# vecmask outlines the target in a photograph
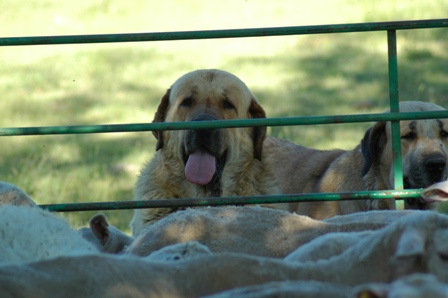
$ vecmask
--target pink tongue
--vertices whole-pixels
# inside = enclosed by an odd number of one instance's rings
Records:
[[[187,179],[192,183],[200,185],[205,185],[209,183],[213,177],[216,170],[216,164],[215,157],[207,152],[200,149],[198,149],[189,156],[186,164],[185,173]]]

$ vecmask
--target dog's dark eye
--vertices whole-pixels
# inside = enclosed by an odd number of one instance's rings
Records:
[[[235,106],[229,101],[227,100],[223,102],[223,107],[226,109],[230,109],[228,110],[232,109],[236,110]]]
[[[444,130],[443,129],[440,133],[440,137],[443,139],[448,138],[448,132]]]
[[[185,98],[181,103],[180,106],[187,107],[191,107],[193,102],[193,101],[191,97],[189,97]]]
[[[404,140],[409,140],[409,141],[413,140],[417,137],[416,133],[411,131],[412,132],[409,132],[401,136],[401,139]]]

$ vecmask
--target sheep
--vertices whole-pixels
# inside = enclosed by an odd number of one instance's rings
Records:
[[[108,224],[107,218],[102,214],[97,214],[91,218],[89,224],[91,228],[82,228],[78,230],[78,231],[82,237],[96,246],[99,251],[107,253],[118,254],[122,253],[127,246],[133,241],[133,237],[129,236],[115,227]]]
[[[95,247],[85,240],[73,229],[69,225],[65,220],[39,208],[28,194],[15,185],[6,182],[0,181],[0,264],[13,264],[43,260],[65,255],[78,255],[88,253],[97,253],[98,251]]]
[[[16,264],[44,260],[54,258],[60,256],[74,256],[86,254],[99,253],[95,246],[83,239],[65,220],[49,212],[36,207],[28,206],[0,205],[0,264]]]
[[[93,217],[90,221],[90,228],[81,228],[79,231],[83,237],[94,244],[100,251],[108,253],[123,253],[126,248],[133,242],[134,238],[117,229],[116,227],[109,225],[104,215],[98,214]],[[332,224],[366,224],[370,226],[378,225],[379,228],[413,212],[406,209],[406,211],[370,211],[369,213],[359,212],[350,214],[331,217],[323,220],[324,222]],[[349,245],[351,240],[349,240],[351,235],[338,234],[340,237],[335,235],[331,242],[331,248],[326,246],[325,250],[330,252],[336,248],[341,249],[345,245]],[[441,196],[445,194],[446,183],[444,182],[432,186],[424,190],[423,194],[428,193],[427,197],[437,195]],[[140,248],[146,240],[143,241],[142,238],[148,238],[147,233],[146,236],[139,238],[139,242],[126,252],[134,254],[145,254],[148,252],[142,252]],[[322,251],[316,252],[314,257],[324,256],[326,252]],[[434,192],[435,188],[439,192]],[[339,239],[344,236],[344,240]],[[356,237],[352,239],[355,241]],[[149,248],[146,248],[150,252]]]
[[[366,236],[343,252],[335,257],[308,263],[225,252],[200,255],[192,258],[175,262],[162,262],[129,256],[97,255],[58,258],[43,262],[30,263],[25,266],[0,266],[0,292],[8,293],[12,296],[29,296],[56,297],[68,294],[73,297],[201,297],[248,286],[265,285],[272,282],[301,281],[313,281],[351,287],[374,283],[390,284],[399,279],[406,281],[405,277],[418,273],[430,274],[443,284],[448,283],[448,265],[446,261],[448,250],[448,216],[431,211],[415,211]],[[418,281],[413,284],[418,288]]]
[[[83,237],[95,245],[102,252],[117,254],[125,253],[130,254],[144,255],[156,249],[142,248],[146,246],[148,235],[152,233],[152,229],[144,234],[147,236],[139,237],[138,243],[133,244],[131,248],[127,248],[133,242],[134,238],[126,234],[108,223],[106,217],[101,214],[96,214],[90,221],[90,228],[81,228],[79,231]],[[408,214],[413,211],[391,211],[387,212],[381,211],[372,211],[368,213],[356,213],[325,219],[324,221],[332,224],[345,225],[345,228],[351,230],[356,225],[363,224],[358,229],[368,229],[381,227],[399,218]],[[276,214],[289,217],[290,214],[267,211],[261,211],[266,209],[261,209],[256,212],[266,212],[266,216],[270,214]],[[251,230],[244,236],[246,230],[242,230],[242,237],[247,238],[246,242],[250,242],[251,234]],[[245,213],[243,209],[231,207],[233,211]],[[178,221],[183,219],[176,218],[174,214],[171,220]],[[303,243],[313,238],[303,237]],[[224,251],[226,248],[218,248],[218,251]],[[200,217],[204,217],[204,213],[198,213]],[[157,239],[150,237],[151,241],[156,241]],[[231,235],[224,236],[228,238],[234,237]],[[319,231],[316,231],[316,238],[319,234]],[[317,222],[317,221],[311,220],[307,222]],[[157,247],[162,248],[164,244]],[[262,213],[260,217],[265,217]],[[301,218],[306,221],[305,217]],[[213,228],[216,224],[211,225]],[[194,236],[190,239],[194,240]],[[253,245],[257,245],[255,242]],[[354,229],[357,230],[356,226]]]
[[[331,258],[340,254],[352,246],[358,243],[364,237],[372,235],[373,231],[362,231],[360,232],[347,232],[329,233],[316,238],[305,245],[299,247],[285,258],[286,261],[314,262],[318,260]],[[403,211],[371,211],[368,213],[361,212],[337,216],[322,220],[325,222],[334,224],[365,223],[369,223],[373,224],[382,222],[386,224],[390,224],[400,218],[416,212],[412,210],[405,210]]]
[[[186,209],[173,213],[150,226],[127,247],[124,253],[139,256],[145,256],[152,252],[169,245],[195,240],[209,247],[212,252],[231,252],[244,253],[262,256],[282,258],[301,245],[323,234],[331,232],[375,230],[383,227],[394,220],[383,220],[385,216],[381,213],[375,213],[370,216],[371,222],[367,218],[369,213],[363,213],[362,219],[354,215],[344,223],[343,217],[339,218],[342,223],[315,220],[308,217],[294,214],[284,211],[270,208],[256,207],[231,207],[213,207]],[[405,215],[390,211],[381,212],[390,212],[391,218],[399,218]],[[381,220],[374,220],[375,216]]]
[[[285,258],[286,262],[305,264],[311,267],[317,266],[322,269],[319,275],[319,280],[347,283],[347,277],[351,277],[348,283],[353,284],[375,280],[379,282],[388,282],[405,275],[417,272],[427,272],[435,274],[441,281],[448,282],[448,267],[445,261],[448,250],[448,216],[431,211],[415,211],[381,229],[358,238],[358,241],[353,241],[353,246],[347,245],[342,253],[337,252],[332,256],[320,258],[313,262],[303,263],[303,257],[297,251],[321,250],[327,244],[329,240],[334,239],[333,235],[328,234],[309,242],[290,254]],[[340,270],[331,272],[331,266]]]
[[[145,245],[144,242],[148,235],[139,238],[138,243],[132,245],[132,248],[126,249],[135,239],[115,227],[109,224],[105,216],[101,214],[96,214],[90,221],[90,228],[82,228],[78,230],[85,239],[92,243],[102,252],[117,254],[125,253],[136,254],[135,251],[138,251],[137,255],[144,255],[147,253],[140,250],[140,247]],[[333,224],[346,225],[346,229],[351,229],[351,226],[362,224],[367,229],[381,227],[394,221],[412,212],[412,211],[372,211],[368,213],[355,213],[346,215],[336,216],[322,221]],[[250,239],[250,230],[247,235],[242,236]],[[303,242],[307,241],[308,237],[304,237]],[[238,209],[237,212],[245,212],[241,209]],[[272,211],[266,211],[269,215]],[[201,212],[198,216],[204,216]],[[224,248],[217,250],[224,251]],[[317,237],[320,232],[316,232]],[[180,220],[172,218],[172,220]],[[233,237],[229,235],[225,237]],[[364,228],[360,227],[361,231]],[[148,253],[151,253],[148,248]],[[147,233],[150,234],[149,230]]]
[[[37,206],[33,200],[29,197],[27,193],[22,190],[15,185],[6,182],[0,181],[0,205],[6,205],[4,204],[13,205],[14,205]]]

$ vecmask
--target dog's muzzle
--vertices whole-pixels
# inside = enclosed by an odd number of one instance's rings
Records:
[[[440,153],[434,153],[427,156],[422,162],[421,166],[411,167],[411,174],[404,178],[404,188],[409,189],[426,188],[433,184],[446,180],[448,172],[447,163],[447,157]],[[405,199],[405,208],[409,209],[426,210],[435,208],[435,204],[427,202],[422,198],[416,198],[414,199]]]
[[[185,148],[185,174],[187,179],[192,183],[200,185],[206,185],[210,183],[215,175],[221,173],[225,162],[225,155],[221,154],[221,129],[198,129],[196,130],[189,130],[186,135]],[[217,120],[214,116],[207,114],[199,114],[193,118],[192,121],[204,121]]]
[[[447,162],[446,157],[440,154],[433,154],[435,155],[431,155],[424,160],[424,165],[428,178],[428,179],[431,183],[432,184],[439,182],[446,179],[446,172]]]

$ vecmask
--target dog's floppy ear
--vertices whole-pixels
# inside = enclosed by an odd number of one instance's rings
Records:
[[[365,176],[370,169],[373,164],[378,162],[383,150],[386,145],[387,141],[386,130],[386,122],[379,122],[368,129],[365,134],[361,142],[361,146],[362,152],[364,159],[364,164],[361,173],[361,177]]]
[[[159,105],[153,121],[153,123],[156,122],[163,122],[165,121],[166,113],[168,109],[169,105],[170,89],[168,89],[166,93],[163,97]],[[157,140],[156,151],[162,148],[164,144],[163,139],[163,131],[152,131],[153,134]]]
[[[254,150],[254,158],[261,160],[262,156],[262,152],[263,144],[264,140],[265,140],[267,128],[264,126],[262,127],[253,127],[252,130],[252,135]],[[249,113],[252,118],[266,118],[266,115],[264,110],[263,109],[257,102],[253,97],[249,108]]]

